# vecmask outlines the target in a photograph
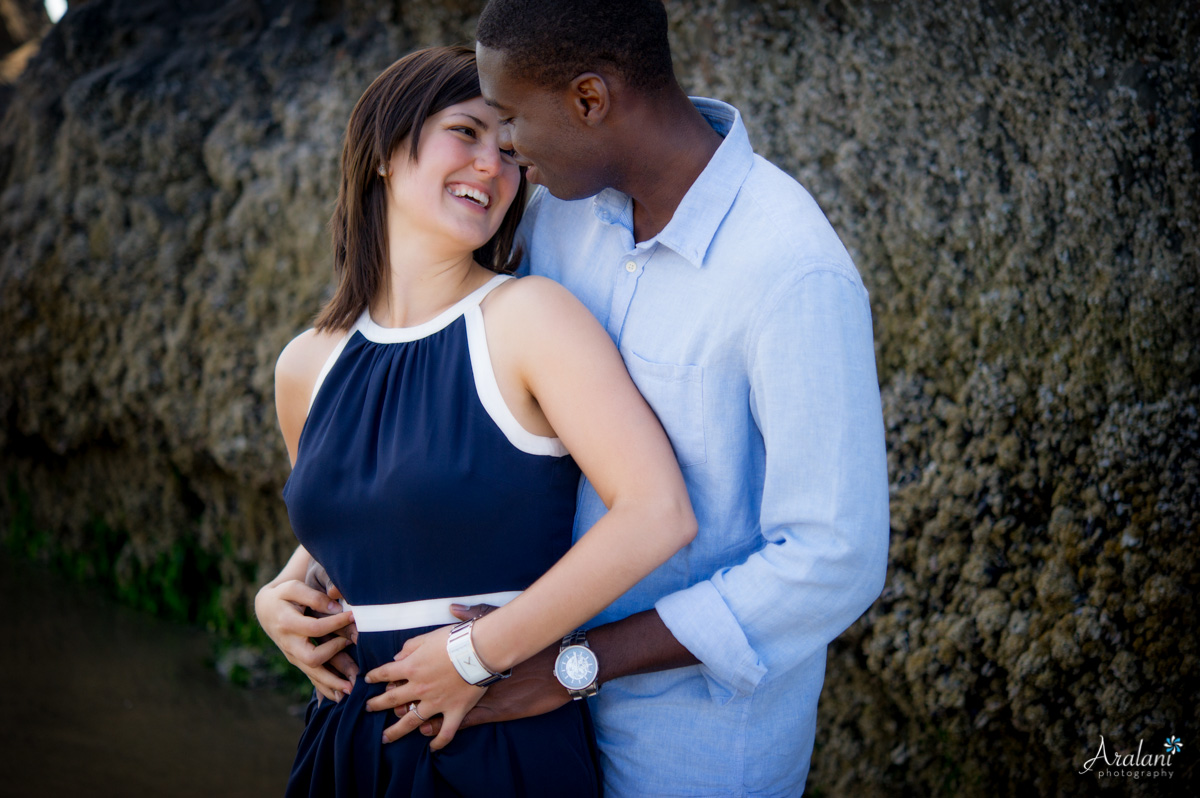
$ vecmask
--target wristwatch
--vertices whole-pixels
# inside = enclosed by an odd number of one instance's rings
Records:
[[[555,676],[574,700],[594,696],[598,691],[598,659],[588,644],[585,630],[577,630],[563,638],[554,667]]]
[[[474,648],[471,636],[474,619],[457,624],[452,630],[447,642],[447,652],[456,670],[463,679],[470,684],[482,687],[486,687],[511,675],[511,669],[502,673],[493,672],[484,665]]]

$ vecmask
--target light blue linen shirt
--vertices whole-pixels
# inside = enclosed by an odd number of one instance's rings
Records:
[[[522,223],[528,269],[564,284],[594,313],[618,346],[633,379],[664,425],[678,458],[700,526],[695,540],[597,617],[596,626],[655,606],[672,634],[703,664],[603,682],[593,708],[608,796],[795,796],[804,791],[828,644],[864,611],[883,589],[888,541],[888,496],[884,439],[868,297],[850,257],[814,200],[797,182],[753,152],[737,109],[714,100],[692,99],[724,141],[659,235],[635,245],[631,199],[612,188],[586,200],[565,202],[539,188]],[[586,479],[580,485],[575,534],[583,535],[607,510]]]

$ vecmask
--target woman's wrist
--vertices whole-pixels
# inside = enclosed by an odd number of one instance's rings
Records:
[[[472,627],[471,640],[477,656],[483,666],[492,673],[500,673],[508,671],[517,661],[504,640],[503,618],[497,618],[494,611],[475,620]]]

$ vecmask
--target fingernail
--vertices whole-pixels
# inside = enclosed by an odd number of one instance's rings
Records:
[[[469,605],[464,605],[456,603],[452,603],[450,608],[454,611],[464,611],[470,609]]]
[[[389,741],[386,736],[387,735],[382,735],[381,740],[382,744],[387,744]]]
[[[327,606],[327,611],[331,614],[335,614],[339,613],[343,611],[341,605],[335,602],[330,601]]]

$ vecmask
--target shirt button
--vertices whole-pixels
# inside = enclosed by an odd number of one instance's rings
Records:
[[[627,272],[631,273],[636,271],[637,266],[635,262],[631,260],[625,263],[625,268]]]

